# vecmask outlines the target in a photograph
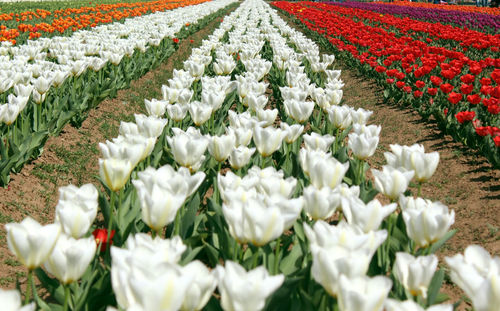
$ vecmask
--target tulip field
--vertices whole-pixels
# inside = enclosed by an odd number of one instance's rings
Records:
[[[426,119],[435,118],[442,130],[482,153],[495,165],[499,164],[500,63],[495,23],[483,32],[470,28],[457,35],[458,23],[449,23],[438,31],[420,20],[379,12],[390,4],[348,3],[339,4],[221,0],[164,1],[109,4],[110,17],[90,9],[66,9],[82,16],[61,31],[42,31],[37,21],[25,33],[1,32],[0,42],[0,88],[0,171],[1,185],[8,186],[11,175],[42,153],[47,137],[59,135],[65,125],[81,126],[91,110],[172,55],[182,40],[217,19],[216,28],[191,50],[155,98],[144,98],[143,113],[135,113],[133,122],[121,121],[117,137],[99,143],[97,183],[60,186],[58,203],[51,210],[54,222],[41,223],[29,214],[22,221],[5,224],[7,245],[27,274],[27,281],[15,289],[0,289],[0,305],[7,310],[128,310],[132,311],[195,310],[337,310],[344,311],[455,310],[465,299],[476,310],[495,311],[500,304],[500,258],[479,245],[469,245],[463,253],[437,257],[439,252],[454,235],[455,211],[439,201],[423,197],[421,187],[432,182],[440,161],[440,154],[419,144],[408,146],[391,143],[380,168],[373,167],[371,159],[379,147],[382,127],[372,122],[373,111],[345,105],[342,72],[335,66],[338,56],[385,87],[384,98],[413,107]],[[441,288],[452,281],[467,297],[459,301],[451,299]],[[279,10],[306,28],[303,34],[280,16]],[[3,15],[10,28],[19,29],[20,22]],[[53,11],[46,29],[58,23]],[[319,52],[327,47],[335,53]]]
[[[496,167],[500,166],[499,106],[500,90],[500,36],[497,31],[500,26],[500,17],[496,14],[487,15],[479,30],[474,30],[475,25],[465,21],[461,12],[450,17],[433,12],[418,11],[391,5],[350,2],[335,4],[304,2],[297,3],[287,2],[272,3],[298,20],[314,35],[345,57],[350,64],[376,79],[385,89],[384,93],[385,97],[407,106],[411,105],[421,114],[424,119],[433,118],[444,132],[452,136],[457,140],[479,151]],[[483,21],[478,15],[468,20]],[[427,21],[413,20],[409,17],[419,17]],[[432,18],[422,14],[432,14]]]

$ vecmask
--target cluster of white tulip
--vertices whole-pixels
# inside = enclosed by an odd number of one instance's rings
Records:
[[[136,115],[136,123],[121,123],[119,137],[100,145],[103,156],[99,161],[102,181],[113,191],[121,190],[127,183],[134,168],[150,154],[168,122],[165,115],[173,120],[167,129],[174,134],[160,142],[178,166],[147,167],[132,181],[142,213],[142,220],[153,232],[153,236],[143,233],[130,234],[123,248],[111,246],[111,283],[119,308],[127,310],[199,310],[205,307],[217,287],[222,310],[263,310],[268,297],[284,283],[285,276],[276,269],[271,277],[265,267],[256,265],[248,272],[237,263],[229,260],[211,270],[198,260],[189,262],[189,254],[183,255],[187,248],[175,230],[170,240],[161,238],[162,230],[175,220],[187,198],[194,194],[205,180],[206,150],[219,163],[227,161],[236,173],[219,171],[213,187],[214,195],[222,198],[222,212],[230,234],[241,246],[262,247],[281,237],[285,231],[292,228],[304,210],[304,229],[312,259],[311,276],[331,295],[337,297],[340,310],[425,310],[413,300],[401,301],[387,298],[394,282],[387,276],[368,277],[367,273],[373,257],[388,237],[388,230],[380,230],[381,224],[390,214],[401,213],[409,236],[419,248],[426,249],[446,235],[454,220],[454,213],[441,203],[403,195],[413,177],[420,183],[427,181],[435,171],[439,160],[438,153],[426,154],[421,146],[391,146],[392,153],[386,153],[387,164],[382,171],[372,170],[376,189],[394,202],[384,206],[377,199],[364,203],[359,186],[345,184],[350,162],[342,162],[332,156],[332,145],[345,144],[361,164],[376,151],[381,127],[366,124],[372,112],[339,105],[343,94],[339,70],[328,69],[335,57],[327,55],[320,58],[317,45],[287,25],[267,4],[260,0],[245,0],[196,50],[162,89],[163,99],[144,100],[148,116]],[[90,185],[79,188],[72,186],[61,189],[61,197],[56,210],[56,224],[43,226],[28,218],[20,224],[7,224],[9,247],[30,270],[42,265],[65,285],[79,279],[96,253],[96,242],[83,238],[97,215],[97,190]],[[445,259],[452,270],[451,277],[471,298],[476,310],[494,310],[500,303],[500,258],[492,258],[482,247],[470,246],[463,255]],[[407,296],[425,300],[438,263],[436,255],[416,256],[398,252],[392,270],[395,279],[407,292]],[[299,180],[272,166],[264,167],[254,166],[245,170],[257,150],[262,164],[271,158],[272,154],[300,139],[304,142],[304,147],[294,150],[307,181]],[[278,109],[268,109],[266,74],[276,68],[284,74],[284,85],[278,85],[285,113],[295,124],[278,119]],[[221,117],[229,123],[222,136],[202,135],[203,131],[213,126],[217,113],[231,92],[238,94],[237,112],[231,111]],[[316,133],[304,134],[305,122],[311,119],[315,105],[337,132],[337,136]],[[9,303],[19,309],[19,294],[0,292],[0,299],[8,296]],[[273,62],[261,58],[261,51],[268,44],[272,48]],[[339,209],[345,219],[334,225],[327,222]],[[315,73],[327,78],[323,87],[309,78]],[[426,310],[452,311],[452,305],[433,305]],[[340,132],[351,129],[347,143],[338,139]],[[238,55],[246,71],[233,75],[239,63],[234,54]],[[183,127],[188,110],[195,127]],[[200,91],[202,100],[193,100],[194,95]],[[216,76],[207,74],[211,69]]]
[[[7,103],[0,103],[0,121],[11,125],[28,103],[30,95],[34,103],[39,104],[44,101],[47,93],[52,86],[57,87],[70,77],[78,77],[88,69],[99,71],[109,62],[115,65],[119,64],[125,55],[131,56],[137,50],[144,52],[152,45],[159,45],[163,38],[172,38],[187,23],[195,24],[200,19],[226,6],[235,0],[220,0],[207,2],[197,5],[179,8],[128,19],[124,22],[98,26],[90,30],[82,30],[74,32],[71,37],[61,36],[43,38],[18,46],[14,46],[9,42],[2,42],[0,46],[0,95],[13,87],[14,92],[7,97]],[[51,60],[57,58],[57,63]]]
[[[98,206],[98,191],[92,184],[86,184],[79,188],[71,185],[59,189],[60,196],[55,213],[55,223],[42,226],[36,221],[30,217],[25,218],[21,223],[11,223],[6,225],[8,247],[16,256],[21,263],[28,268],[28,286],[33,286],[33,298],[37,297],[33,275],[33,270],[43,265],[45,269],[64,285],[76,282],[81,278],[94,258],[96,253],[97,246],[93,237],[86,237],[88,232],[96,217]],[[15,292],[2,292],[0,299],[2,306],[8,305],[7,310],[35,310],[35,304],[31,303],[21,308],[19,293]]]

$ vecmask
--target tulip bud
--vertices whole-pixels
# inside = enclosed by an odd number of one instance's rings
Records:
[[[414,173],[413,171],[403,171],[393,168],[389,166],[384,166],[382,171],[372,169],[372,173],[374,177],[374,186],[376,190],[377,190],[392,200],[396,200],[401,194],[405,192],[408,186],[410,181],[413,177]]]

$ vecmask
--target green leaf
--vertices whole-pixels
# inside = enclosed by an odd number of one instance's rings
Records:
[[[303,254],[300,245],[296,244],[297,245],[294,245],[290,253],[280,261],[280,269],[285,275],[289,275],[300,269],[301,265],[301,263],[300,259]]]
[[[428,288],[427,297],[427,307],[428,307],[434,304],[439,293],[440,288],[441,288],[445,273],[443,269],[438,269],[440,270],[436,271],[434,275]]]
[[[430,249],[430,253],[432,254],[434,253],[451,238],[454,236],[457,231],[457,229],[453,229],[445,234],[440,240],[433,244],[432,245]]]

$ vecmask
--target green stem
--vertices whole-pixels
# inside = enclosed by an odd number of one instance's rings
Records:
[[[26,286],[25,301],[25,305],[29,303],[31,292],[31,287],[30,289],[32,276],[32,271],[31,268],[28,272],[27,287]]]
[[[256,247],[255,249],[255,253],[253,255],[254,259],[253,257],[252,269],[255,269],[257,267],[259,254],[260,247]]]
[[[33,298],[37,303],[38,304],[39,299],[38,294],[36,288],[35,282],[33,277],[33,273],[30,269],[29,275],[28,273],[29,282],[31,283],[31,287]]]
[[[115,200],[116,194],[112,191],[110,194],[110,212],[108,224],[108,232],[107,241],[108,245],[110,245],[109,242],[111,236],[111,232],[113,227],[113,216],[115,208]]]
[[[64,302],[63,311],[67,311],[68,309],[70,294],[70,289],[68,284],[66,284],[65,286],[64,284],[64,289],[65,295]]]
[[[275,250],[275,257],[274,268],[275,274],[278,274],[279,272],[279,268],[280,250],[281,238],[280,236],[277,240],[277,242]]]
[[[418,182],[418,197],[421,197],[421,194],[422,182]]]
[[[359,164],[358,179],[357,185],[361,185],[364,180],[364,160],[359,160]]]

